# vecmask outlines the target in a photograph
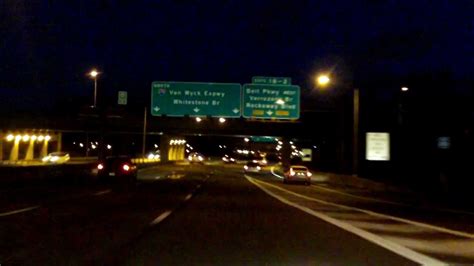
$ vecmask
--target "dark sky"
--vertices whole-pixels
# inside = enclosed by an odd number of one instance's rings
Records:
[[[19,103],[23,106],[45,107],[67,98],[92,97],[92,84],[85,74],[94,66],[104,72],[98,83],[102,95],[113,95],[119,90],[128,90],[131,97],[143,102],[150,93],[150,82],[160,80],[247,83],[255,75],[290,76],[298,84],[305,86],[312,75],[322,69],[330,69],[363,81],[374,76],[395,77],[441,71],[449,72],[457,79],[470,78],[474,65],[474,0],[441,1],[415,0],[407,1],[383,0],[282,1],[278,0],[240,1],[236,0],[208,1],[106,1],[0,0],[0,82],[1,98],[7,100],[4,107]]]

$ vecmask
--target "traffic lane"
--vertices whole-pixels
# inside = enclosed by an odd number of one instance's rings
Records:
[[[68,181],[64,180],[60,181],[56,180],[46,180],[42,183],[14,185],[4,185],[0,190],[0,217],[12,211],[29,207],[35,205],[42,205],[57,201],[68,200],[80,197],[88,196],[92,194],[100,192],[109,189],[109,185],[100,184],[94,180],[84,176],[84,180],[78,181],[77,179]]]
[[[212,174],[215,168],[202,164],[184,164],[180,165],[160,165],[146,168],[138,170],[138,175],[137,179],[143,182],[152,181],[166,178],[173,179],[178,179],[184,175],[189,174]]]
[[[445,224],[440,226],[435,223],[419,221],[405,217],[396,213],[386,213],[381,210],[375,211],[371,210],[365,206],[354,206],[349,204],[337,203],[333,200],[323,200],[318,193],[309,193],[311,188],[299,186],[283,185],[280,183],[272,183],[252,176],[253,179],[273,192],[289,201],[327,216],[360,229],[407,248],[410,250],[414,250],[433,258],[453,263],[474,263],[474,235],[462,230],[457,230],[450,228]]]
[[[411,262],[388,251],[300,211],[285,205],[267,195],[245,180],[242,173],[235,173],[222,168],[216,168],[216,172],[206,183],[194,198],[137,241],[123,247],[114,254],[123,254],[107,264],[132,265],[263,265],[269,264],[288,265],[326,264],[337,265],[414,265]]]
[[[0,262],[7,264],[45,265],[90,264],[100,259],[110,250],[122,245],[146,231],[152,222],[163,213],[173,209],[183,203],[190,193],[196,192],[197,184],[203,183],[207,175],[190,175],[178,180],[164,179],[140,184],[134,189],[122,191],[111,190],[107,193],[67,201],[63,201],[39,208],[33,211],[5,217],[0,217]]]
[[[73,175],[69,175],[60,179],[44,180],[39,180],[36,182],[22,182],[14,184],[5,184],[0,190],[0,217],[4,216],[13,215],[19,212],[32,210],[35,206],[47,205],[55,202],[90,196],[110,189],[110,185],[100,183],[96,176],[86,175],[81,176]],[[163,165],[140,169],[138,170],[138,180],[144,182],[167,178],[176,179],[182,178],[187,173],[205,173],[207,170],[203,167],[187,166],[189,167],[170,165]]]
[[[314,196],[321,200],[344,205],[363,209],[375,212],[394,216],[419,222],[427,223],[433,225],[445,228],[464,232],[474,234],[474,213],[449,209],[432,207],[430,206],[407,203],[405,199],[405,193],[401,193],[397,201],[394,197],[390,200],[382,199],[378,197],[371,197],[369,191],[361,195],[354,192],[348,193],[329,186],[325,187],[321,187],[313,183],[310,187],[303,186],[299,186],[295,184],[283,184],[281,179],[273,175],[268,174],[255,176],[261,180],[277,185],[298,193],[309,196]],[[331,187],[331,190],[326,189]],[[370,188],[365,189],[370,191]]]

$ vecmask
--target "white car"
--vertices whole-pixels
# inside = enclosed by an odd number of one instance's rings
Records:
[[[55,163],[57,164],[64,163],[70,160],[70,156],[68,153],[62,152],[53,152],[42,158],[42,161],[45,163]]]
[[[244,172],[249,172],[258,173],[260,172],[262,168],[261,167],[258,163],[253,162],[249,162],[245,165],[244,166]]]
[[[298,165],[292,165],[287,172],[285,172],[283,181],[284,183],[297,182],[302,182],[306,184],[306,185],[310,185],[311,183],[311,178],[312,174],[308,169],[307,167]]]
[[[223,162],[228,163],[236,163],[236,162],[235,158],[231,157],[227,155],[223,156],[225,157],[222,157]]]
[[[203,155],[196,152],[189,154],[188,159],[189,162],[192,163],[203,163],[204,159],[205,159]]]

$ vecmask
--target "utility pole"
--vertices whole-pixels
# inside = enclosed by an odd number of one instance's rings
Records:
[[[144,111],[144,115],[143,130],[143,134],[142,151],[142,156],[145,157],[146,136],[147,120],[147,109],[145,106]]]
[[[358,174],[359,154],[358,147],[359,149],[358,143],[359,145],[359,106],[360,108],[359,102],[360,94],[359,89],[355,88],[353,92],[353,146],[353,160],[352,171],[353,175],[357,175]]]

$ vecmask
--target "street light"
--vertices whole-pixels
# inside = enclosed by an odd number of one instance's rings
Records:
[[[13,141],[14,137],[15,139],[14,135],[10,134],[6,137],[7,141],[11,142],[9,141]]]
[[[321,86],[325,86],[329,84],[330,83],[330,79],[329,76],[322,74],[324,75],[321,75],[317,76],[316,80],[317,84]]]
[[[360,103],[359,99],[360,97],[360,93],[358,88],[354,88],[353,91],[353,136],[352,141],[353,151],[352,166],[353,174],[357,174],[358,170],[358,158],[359,154],[358,149],[359,141],[358,143],[359,133],[359,115]],[[322,87],[327,86],[331,81],[328,75],[319,75],[316,79],[317,84]],[[403,86],[402,91],[406,91],[409,89]]]
[[[97,78],[100,73],[97,70],[93,69],[89,74],[89,75],[94,81],[94,108],[96,107],[97,99]]]
[[[408,87],[402,87],[401,90],[403,92],[407,92],[409,90]]]

